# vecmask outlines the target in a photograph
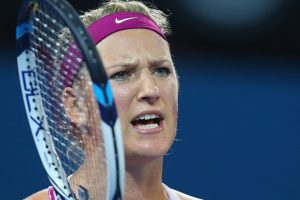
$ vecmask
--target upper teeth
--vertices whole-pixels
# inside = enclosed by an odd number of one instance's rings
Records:
[[[152,119],[159,118],[159,116],[155,114],[145,114],[147,115],[142,115],[137,118],[137,120],[147,120]]]

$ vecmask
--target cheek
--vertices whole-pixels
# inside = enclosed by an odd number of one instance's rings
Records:
[[[170,80],[168,83],[169,87],[168,89],[169,93],[168,97],[169,95],[170,100],[174,100],[173,101],[177,106],[178,102],[178,83],[176,78],[172,79],[174,80]]]
[[[169,80],[167,84],[163,84],[167,87],[164,87],[164,88],[161,95],[163,95],[166,100],[167,104],[166,105],[171,109],[173,113],[177,120],[178,104],[178,85],[176,80]]]
[[[131,87],[127,87],[113,86],[112,88],[116,106],[119,113],[120,114],[125,113],[123,112],[127,110],[125,109],[129,107],[129,103],[132,95],[131,95],[130,91],[133,91],[129,88]]]

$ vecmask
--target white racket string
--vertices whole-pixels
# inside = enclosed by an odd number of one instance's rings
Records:
[[[61,38],[61,34],[69,30],[61,19],[55,17],[55,14],[51,15],[51,9],[41,6],[35,14],[33,22],[33,31],[31,34],[31,49],[35,55],[35,59],[36,83],[39,89],[40,95],[40,99],[48,126],[46,132],[51,138],[53,143],[49,144],[58,156],[61,164],[68,176],[73,175],[85,163],[87,152],[93,151],[96,147],[99,155],[104,157],[88,160],[89,171],[84,171],[86,173],[78,174],[77,179],[90,180],[97,178],[99,183],[92,188],[89,184],[89,190],[98,190],[104,197],[106,191],[99,188],[99,185],[105,185],[107,181],[106,178],[106,169],[105,148],[103,142],[99,142],[97,138],[90,140],[93,142],[85,143],[83,137],[89,137],[85,127],[99,128],[101,127],[94,127],[95,121],[88,121],[84,128],[78,127],[71,122],[66,112],[62,99],[63,92],[65,88],[65,77],[70,76],[74,77],[74,83],[86,77],[81,77],[72,76],[83,70],[87,70],[85,62],[81,55],[81,51],[78,48],[72,35],[68,33],[68,38]],[[78,85],[75,84],[71,86],[78,92],[79,100],[86,104],[91,101],[96,101],[93,99],[84,99],[87,97],[94,98],[85,91]],[[61,63],[67,57],[67,63],[71,70],[62,72],[61,67]],[[94,112],[87,108],[83,108],[84,113]],[[88,80],[88,88],[92,85]],[[101,163],[98,162],[101,158]]]

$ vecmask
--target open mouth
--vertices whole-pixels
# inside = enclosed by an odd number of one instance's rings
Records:
[[[145,115],[140,115],[135,118],[135,119],[131,121],[131,123],[135,128],[145,130],[150,129],[154,129],[160,127],[161,123],[163,119],[160,115],[156,114],[143,114]]]

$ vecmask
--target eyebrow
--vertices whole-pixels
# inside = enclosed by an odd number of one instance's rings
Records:
[[[124,67],[131,67],[137,65],[137,61],[129,62],[131,61],[124,61],[126,62],[123,61],[121,62],[119,62],[108,66],[105,68],[109,69],[117,67],[121,67],[119,66]]]
[[[168,64],[172,65],[172,61],[170,59],[166,58],[163,58],[159,59],[154,59],[150,61],[149,62],[150,65],[153,66],[158,66],[164,63],[168,63]]]
[[[107,66],[106,69],[111,69],[117,67],[133,67],[138,65],[138,61],[133,61],[127,60],[129,61],[123,61]],[[163,58],[159,59],[153,59],[149,61],[148,62],[150,66],[155,66],[155,67],[160,65],[164,63],[168,63],[168,64],[172,65],[172,61],[169,60],[171,59],[166,58]]]

